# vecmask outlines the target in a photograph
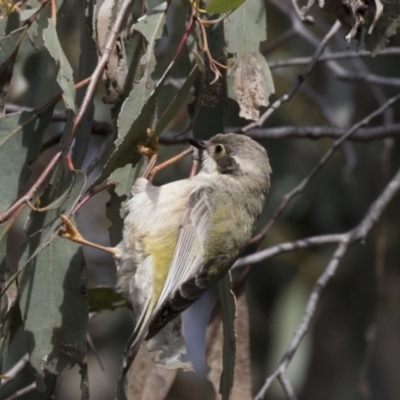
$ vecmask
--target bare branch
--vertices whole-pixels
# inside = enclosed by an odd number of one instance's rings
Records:
[[[14,379],[25,367],[28,364],[29,360],[29,355],[27,352],[15,365],[2,375],[6,375],[9,379],[2,380],[0,384],[0,388],[4,387],[6,385]]]
[[[340,60],[354,58],[371,57],[371,52],[363,50],[365,51],[347,51],[331,53],[323,55],[317,60],[318,63],[325,62],[335,60]],[[273,60],[268,62],[269,67],[272,71],[272,69],[288,67],[308,65],[311,61],[311,57],[298,57],[296,58],[292,58],[285,60]],[[390,47],[392,48],[387,48],[378,53],[377,56],[400,55],[400,47]]]
[[[288,400],[297,400],[295,393],[291,384],[285,373],[281,373],[278,375],[278,379],[286,396]]]
[[[238,259],[232,268],[236,269],[248,265],[258,263],[267,259],[283,254],[294,251],[323,245],[328,244],[334,244],[339,242],[343,240],[345,234],[331,234],[329,235],[323,235],[311,237],[291,242],[283,243],[247,256],[242,257]]]
[[[96,66],[96,67],[91,76],[89,84],[86,91],[79,110],[75,118],[69,141],[72,142],[77,130],[88,107],[97,85],[98,80],[99,80],[108,61],[112,50],[121,29],[124,20],[132,3],[132,0],[124,0],[119,9],[114,23],[111,29],[101,57]]]
[[[329,138],[336,139],[341,137],[346,133],[346,129],[332,126],[305,126],[301,127],[293,126],[282,126],[284,127],[268,128],[260,128],[251,130],[247,135],[257,140],[272,139],[276,140],[285,138],[306,139],[322,139]],[[350,140],[360,142],[366,142],[383,139],[389,137],[395,137],[400,135],[400,124],[390,124],[390,125],[367,128],[362,128],[358,130],[347,139]]]
[[[393,87],[400,87],[400,79],[392,77],[382,77],[378,75],[366,73],[352,73],[348,72],[348,73],[338,75],[338,79],[348,81],[356,81],[367,82],[371,84],[378,85]]]

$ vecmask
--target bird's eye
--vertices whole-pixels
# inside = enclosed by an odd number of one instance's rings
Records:
[[[219,144],[218,143],[215,147],[214,152],[216,155],[221,155],[225,153],[225,149],[223,145]]]

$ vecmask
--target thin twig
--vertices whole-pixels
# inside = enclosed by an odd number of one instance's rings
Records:
[[[329,138],[333,139],[337,139],[343,136],[347,131],[347,129],[333,126],[280,126],[282,127],[263,128],[251,129],[246,135],[256,140],[269,140],[294,139],[310,139],[317,140]],[[368,128],[361,128],[346,140],[360,142],[369,142],[375,140],[381,140],[387,138],[400,136],[400,124],[391,124],[384,126],[380,126]],[[166,145],[186,144],[188,140],[192,138],[190,131],[187,135],[178,135],[175,133],[165,133],[160,136],[160,143]],[[238,131],[241,128],[235,127],[228,127],[225,131],[230,132]]]
[[[320,43],[315,52],[310,63],[308,65],[302,74],[298,76],[288,92],[272,104],[267,110],[258,120],[240,129],[239,132],[245,133],[255,128],[262,126],[265,121],[279,108],[285,103],[289,101],[297,91],[304,80],[309,76],[322,53],[326,47],[330,39],[336,34],[339,29],[341,25],[339,21],[336,21],[330,30]]]
[[[6,380],[2,380],[0,384],[0,388],[4,387],[6,385],[14,379],[25,367],[28,364],[29,360],[29,355],[27,352],[15,365],[2,375],[8,376],[6,377],[10,378]]]
[[[199,165],[199,151],[198,149],[193,147],[192,150],[192,166],[190,172],[189,177],[193,177],[197,174]]]
[[[24,196],[23,196],[11,206],[2,214],[0,216],[0,223],[7,221],[14,212],[23,204],[31,200],[37,192],[40,187],[46,179],[54,167],[58,162],[62,155],[62,151],[56,153],[52,159],[36,181]]]
[[[124,0],[119,9],[114,23],[111,29],[101,57],[96,66],[96,67],[91,76],[90,81],[79,109],[74,121],[70,136],[70,142],[71,144],[74,137],[86,111],[89,105],[97,85],[97,83],[100,78],[109,59],[110,55],[120,31],[124,20],[131,5],[133,0]]]
[[[312,16],[303,14],[300,9],[298,5],[296,0],[291,0],[292,5],[295,12],[297,16],[302,22],[307,24],[312,25],[314,24],[314,19]]]
[[[349,73],[339,74],[338,79],[346,81],[350,81],[352,82],[357,81],[366,82],[375,85],[387,86],[392,87],[400,87],[400,78],[392,77],[383,77],[378,75],[367,73],[355,73],[347,72]]]
[[[343,240],[343,234],[329,234],[325,235],[321,235],[307,238],[291,242],[282,243],[247,256],[242,257],[238,259],[232,268],[234,269],[249,265],[258,263],[265,260],[279,255],[298,250],[319,246],[329,244],[335,244]]]
[[[281,373],[278,375],[278,379],[286,396],[288,400],[297,400],[294,390],[290,382],[285,373]]]
[[[191,147],[190,147],[177,155],[154,167],[150,172],[150,177],[154,177],[158,172],[167,167],[181,160],[193,152],[193,148]]]
[[[334,60],[343,60],[352,58],[371,57],[371,52],[363,50],[364,51],[347,51],[331,53],[323,55],[317,60],[317,63],[327,62]],[[311,57],[298,57],[285,60],[272,60],[268,62],[268,65],[271,70],[274,69],[288,67],[308,65],[312,59]],[[387,48],[378,53],[377,56],[400,55],[400,47],[390,47],[392,48]]]

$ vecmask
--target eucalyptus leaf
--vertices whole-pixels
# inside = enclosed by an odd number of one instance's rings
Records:
[[[41,7],[36,7],[34,8],[22,10],[20,14],[20,18],[21,22],[25,22],[26,21],[34,15],[39,11]]]
[[[389,42],[390,37],[396,34],[396,30],[400,27],[400,0],[396,0],[390,1],[383,2],[383,11],[371,33],[365,35],[365,45],[366,49],[370,51],[373,57],[376,55],[386,47]]]
[[[235,328],[236,306],[236,300],[232,290],[231,276],[229,272],[218,283],[218,289],[221,305],[223,328],[223,335],[224,339],[223,348],[223,370],[220,383],[220,392],[222,396],[222,400],[229,400],[234,382],[234,375],[236,355],[236,333]]]
[[[146,35],[149,29],[143,21],[148,18],[148,23],[157,28],[157,32],[153,32],[152,36],[148,37],[149,43],[146,55],[142,57],[142,65],[145,72],[140,82],[135,87],[123,104],[118,122],[118,128],[119,136],[115,143],[116,148],[103,169],[99,177],[94,181],[93,186],[99,184],[118,168],[121,168],[130,163],[135,165],[139,159],[139,156],[135,150],[139,142],[145,142],[147,138],[147,129],[153,125],[152,121],[155,119],[155,107],[158,95],[175,62],[170,63],[157,83],[153,85],[151,78],[151,74],[155,67],[155,61],[153,51],[150,45],[154,46],[156,39],[161,34],[161,30],[165,21],[165,2],[148,14],[141,18],[134,28],[139,30]]]
[[[51,121],[54,105],[50,105],[44,113],[43,110],[36,110],[29,112],[24,112],[9,114],[0,118],[0,169],[2,172],[0,175],[0,187],[7,188],[7,190],[3,190],[0,199],[0,212],[5,211],[17,198],[31,172],[29,165],[37,156],[40,150],[42,138],[45,131]]]
[[[70,368],[77,363],[81,363],[86,355],[86,339],[88,316],[88,302],[86,284],[81,277],[82,269],[82,257],[81,250],[77,253],[77,246],[61,238],[56,238],[38,254],[29,267],[25,269],[19,280],[19,285],[21,289],[20,305],[24,323],[24,330],[30,356],[31,365],[35,368],[38,374],[38,390],[44,390],[42,378],[45,371],[58,375],[66,368]]]
[[[260,52],[260,42],[266,41],[266,13],[265,2],[260,0],[253,0],[246,2],[232,13],[228,18],[224,20],[225,37],[228,45],[227,50],[228,54],[232,54],[234,63],[227,73],[227,78],[228,96],[239,103],[240,111],[240,116],[250,120],[257,120],[260,115],[260,108],[268,106],[270,96],[274,91],[274,86],[271,74],[267,63],[264,57]]]
[[[8,352],[11,344],[17,331],[22,325],[21,315],[17,298],[17,288],[14,283],[1,298],[0,325],[0,374],[4,373],[4,366],[7,360]]]
[[[106,310],[113,310],[119,307],[126,305],[126,302],[122,295],[116,292],[113,287],[105,286],[98,286],[89,289],[89,312],[98,312]]]
[[[88,367],[87,363],[81,363],[79,373],[81,376],[81,381],[80,385],[81,393],[81,400],[90,400],[89,385]]]
[[[18,49],[21,42],[27,31],[27,27],[23,27],[12,32],[8,35],[0,38],[0,49],[1,47],[0,56],[0,76],[3,76],[5,70],[10,68],[10,64],[13,57]],[[11,68],[12,70],[13,60],[12,62]]]
[[[14,65],[19,47],[24,36],[27,31],[27,27],[24,27],[13,31],[7,36],[0,38],[0,110],[2,113],[4,106],[6,97],[7,97],[9,85],[12,75]]]
[[[110,198],[106,206],[106,215],[112,224],[109,228],[110,241],[111,245],[116,246],[122,239],[125,211],[123,207],[126,201],[130,198],[132,187],[136,179],[142,175],[146,168],[144,158],[142,157],[134,168],[129,164],[122,168],[118,169],[111,175],[110,180],[112,182],[116,182],[116,186],[109,190]]]
[[[33,212],[27,231],[28,237],[20,264],[22,272],[18,280],[20,291],[20,305],[24,323],[25,336],[30,354],[30,362],[37,372],[37,385],[39,390],[45,390],[44,379],[45,370],[57,375],[65,369],[82,362],[86,354],[86,340],[88,309],[88,300],[86,284],[81,275],[83,268],[82,250],[77,251],[77,246],[70,242],[57,236],[57,231],[60,225],[58,218],[59,213],[69,214],[81,195],[86,183],[86,176],[79,171],[69,171],[69,179],[64,179],[64,171],[59,171],[59,179],[54,181],[54,188],[50,184],[42,198],[42,203],[47,204],[53,199],[60,197],[64,190],[68,192],[64,202],[58,209],[41,213]]]
[[[47,28],[43,32],[44,45],[47,49],[59,68],[57,76],[57,81],[61,88],[63,93],[62,95],[66,107],[71,110],[75,111],[75,89],[74,85],[73,72],[69,62],[65,55],[58,38],[57,30],[56,30],[53,19],[49,19]]]
[[[198,74],[198,67],[196,66],[192,68],[192,69],[184,83],[180,88],[172,100],[170,104],[166,109],[159,119],[157,123],[153,134],[157,137],[160,135],[176,115],[187,99],[191,89],[193,85]]]
[[[82,164],[87,153],[87,152],[92,131],[92,124],[94,113],[94,107],[93,103],[94,99],[92,98],[82,119],[77,129],[75,136],[75,142],[72,151],[72,159],[74,166],[78,169],[82,168]],[[91,34],[88,23],[82,18],[81,25],[80,47],[81,51],[79,61],[79,66],[78,81],[81,81],[92,74],[97,64],[97,56],[96,47]],[[77,105],[80,107],[86,91],[81,90],[77,92],[76,101]],[[70,129],[66,127],[65,131],[69,135]]]
[[[208,4],[206,8],[206,12],[211,13],[227,13],[234,10],[243,4],[246,0],[211,0]]]

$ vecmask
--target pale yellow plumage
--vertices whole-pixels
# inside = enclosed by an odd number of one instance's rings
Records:
[[[197,176],[158,187],[154,186],[145,179],[138,179],[132,190],[133,196],[126,206],[127,216],[125,220],[123,241],[117,246],[118,288],[132,303],[136,321],[136,328],[130,340],[122,373],[123,378],[143,339],[152,337],[166,324],[198,298],[204,291],[222,277],[236,259],[251,237],[256,219],[261,211],[269,184],[270,167],[265,150],[257,143],[243,135],[227,134],[216,136],[204,145],[203,168]]]

